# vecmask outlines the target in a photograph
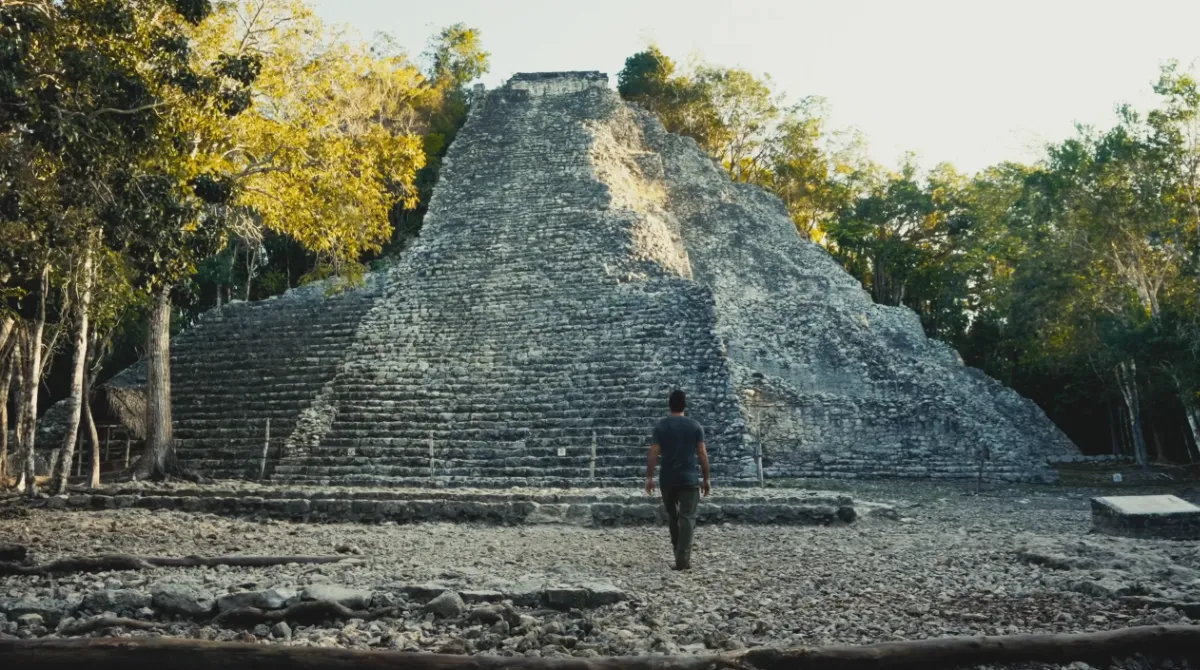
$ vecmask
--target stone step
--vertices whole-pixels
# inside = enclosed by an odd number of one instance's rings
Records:
[[[366,483],[379,478],[411,478],[415,480],[427,480],[431,477],[454,477],[476,479],[513,479],[546,478],[584,482],[593,478],[588,467],[556,467],[545,464],[507,467],[499,464],[462,466],[454,463],[436,464],[431,475],[429,466],[411,467],[372,463],[368,464],[339,466],[323,464],[316,466],[296,466],[277,465],[272,471],[271,479],[286,481],[290,475],[319,476],[333,481]],[[596,470],[596,476],[607,478],[628,478],[633,482],[640,474],[644,477],[645,468],[616,466]],[[258,469],[253,462],[240,469]],[[239,468],[229,467],[233,471]]]
[[[76,494],[66,499],[56,498],[55,505],[75,510],[136,508],[310,521],[335,521],[411,523],[445,521],[512,525],[535,524],[557,524],[602,527],[655,524],[665,523],[665,513],[659,501],[653,498],[630,499],[626,502],[539,503],[527,500],[489,501],[465,499],[401,500],[283,498],[241,495],[226,497],[117,494]],[[852,522],[858,517],[852,504],[801,504],[782,502],[741,503],[737,502],[701,502],[697,511],[698,524],[736,523],[791,525],[840,525]]]

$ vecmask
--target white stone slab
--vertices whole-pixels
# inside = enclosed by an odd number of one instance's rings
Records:
[[[1124,515],[1171,514],[1200,512],[1200,508],[1173,495],[1146,495],[1144,496],[1120,496],[1102,497],[1097,500]]]

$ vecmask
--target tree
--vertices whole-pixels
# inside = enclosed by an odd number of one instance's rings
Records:
[[[426,162],[418,172],[414,183],[417,199],[415,207],[402,201],[393,207],[390,219],[395,229],[392,243],[400,249],[418,234],[436,183],[443,159],[466,119],[472,102],[472,93],[466,88],[470,83],[487,72],[490,65],[490,54],[483,51],[479,30],[456,24],[440,31],[429,39],[423,56],[426,63],[424,74],[426,95],[414,102],[416,122],[411,131],[423,134],[423,146]],[[378,52],[389,57],[403,56],[393,45]]]
[[[461,90],[488,71],[490,54],[482,49],[480,32],[462,23],[458,23],[444,28],[430,40],[425,56],[430,63],[428,77],[436,86],[448,90]]]
[[[87,393],[115,325],[100,322],[128,311],[117,303],[149,296],[147,450],[137,467],[139,477],[161,477],[181,472],[174,462],[170,412],[169,330],[174,293],[205,261],[227,247],[246,270],[241,296],[249,299],[258,268],[270,261],[267,240],[284,240],[310,257],[315,265],[303,280],[336,275],[352,283],[362,271],[360,258],[379,251],[392,234],[391,218],[419,205],[427,151],[442,154],[467,113],[467,84],[487,70],[488,54],[481,49],[478,31],[458,23],[443,30],[430,42],[428,72],[423,73],[401,53],[380,54],[322,25],[305,5],[293,0],[247,0],[213,6],[206,0],[143,0],[127,3],[104,0],[32,1],[0,5],[0,164],[7,178],[0,180],[0,312],[19,347],[0,345],[0,365],[18,379],[20,447],[31,456],[39,381],[62,323],[73,324],[73,356],[68,404],[71,424],[91,424]],[[77,431],[69,429],[59,461],[69,463]],[[66,468],[54,482],[65,486]]]
[[[807,98],[785,111],[768,148],[767,170],[763,184],[783,201],[801,236],[812,241],[822,241],[826,227],[833,217],[850,205],[874,172],[874,167],[863,154],[860,138],[852,133],[848,145],[839,147],[833,144],[834,134],[826,129],[824,100],[818,98]]]
[[[1182,243],[1180,223],[1163,195],[1168,192],[1171,172],[1139,116],[1125,107],[1120,124],[1102,135],[1081,137],[1052,152],[1054,168],[1064,173],[1070,181],[1064,192],[1064,214],[1074,231],[1074,246],[1093,260],[1090,276],[1096,308],[1102,312],[1103,342],[1111,354],[1112,368],[1132,425],[1135,456],[1140,464],[1147,464],[1149,457],[1143,435],[1139,369],[1139,361],[1147,361],[1147,345],[1162,326],[1162,292],[1178,273]]]
[[[835,256],[863,281],[877,303],[892,305],[908,304],[927,314],[920,301],[930,299],[937,290],[921,284],[930,280],[929,273],[942,266],[955,253],[954,236],[963,228],[966,180],[948,165],[941,165],[922,179],[914,159],[910,156],[898,172],[892,174],[850,205],[829,225],[828,240]]]
[[[211,60],[248,63],[237,70],[248,87],[249,108],[224,123],[212,126],[201,150],[214,160],[211,168],[230,195],[221,212],[233,232],[257,253],[266,229],[287,236],[318,256],[315,277],[361,272],[356,262],[365,253],[377,251],[392,233],[388,215],[394,204],[415,207],[417,197],[414,181],[425,160],[417,120],[419,108],[429,105],[433,96],[417,68],[400,55],[374,56],[366,45],[331,34],[305,5],[287,0],[248,0],[220,11],[197,35],[203,56]],[[476,32],[456,25],[443,31],[449,40],[436,62],[451,77],[474,77],[487,55],[475,51]]]
[[[709,150],[722,162],[733,181],[760,184],[766,180],[766,161],[772,147],[777,124],[781,115],[778,96],[771,89],[769,77],[759,78],[744,70],[702,66],[693,75],[694,84],[709,100],[714,127],[708,134]]]
[[[713,103],[712,91],[700,85],[689,76],[675,74],[676,64],[654,46],[627,58],[624,69],[618,74],[618,92],[626,99],[640,104],[659,118],[666,130],[692,138],[711,155],[717,155],[720,146],[719,123]]]
[[[1184,271],[1175,276],[1177,281],[1167,289],[1172,294],[1168,302],[1166,349],[1159,365],[1175,387],[1186,417],[1196,454],[1200,460],[1200,325],[1194,317],[1200,294],[1200,283],[1196,279],[1200,264],[1200,87],[1193,72],[1181,71],[1177,62],[1168,62],[1162,69],[1153,90],[1165,100],[1163,106],[1148,113],[1147,123],[1151,130],[1151,141],[1164,158],[1174,182],[1165,195],[1180,221],[1180,238],[1185,257],[1182,261]]]
[[[91,244],[84,244],[82,260],[74,270],[75,277],[72,283],[74,287],[74,333],[71,386],[68,398],[69,415],[58,460],[60,469],[57,480],[52,484],[52,493],[65,493],[76,444],[80,421],[86,400],[84,379],[88,356],[89,323],[93,266]]]
[[[186,40],[181,40],[180,27],[200,21],[207,15],[208,3],[182,0],[117,3],[106,0],[70,0],[62,3],[36,0],[0,6],[0,25],[7,47],[0,68],[5,105],[0,105],[0,156],[10,176],[1,195],[0,220],[8,233],[3,253],[8,300],[14,301],[24,323],[20,390],[22,449],[27,453],[25,479],[32,478],[33,439],[41,374],[53,348],[43,342],[51,291],[63,285],[87,286],[74,302],[76,330],[75,380],[86,358],[88,275],[81,264],[72,269],[71,258],[89,258],[99,239],[109,242],[122,231],[104,228],[114,212],[133,209],[151,192],[134,183],[134,176],[151,162],[146,158],[167,143],[183,153],[187,136],[162,132],[165,113],[203,85],[186,66]],[[67,315],[69,292],[58,292],[57,316]],[[72,418],[82,403],[80,383],[71,392]],[[126,222],[126,234],[142,222]]]
[[[652,112],[661,115],[665,112],[664,106],[670,99],[669,91],[674,77],[675,63],[656,46],[651,45],[645,51],[639,52],[627,58],[622,69],[618,74],[618,92],[622,98],[640,103]]]

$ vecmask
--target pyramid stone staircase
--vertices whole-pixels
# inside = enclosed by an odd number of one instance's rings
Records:
[[[781,203],[761,189],[732,183],[693,141],[666,133],[652,115],[621,100],[600,73],[517,74],[505,86],[480,96],[446,157],[420,239],[388,268],[370,273],[365,286],[330,298],[317,286],[267,301],[221,307],[173,340],[175,420],[181,459],[212,477],[264,478],[281,486],[609,487],[634,485],[642,476],[649,431],[674,387],[689,391],[689,413],[705,425],[717,484],[758,484],[759,477],[838,476],[973,477],[1025,480],[1054,479],[1053,462],[1078,458],[1078,451],[1034,404],[962,363],[953,349],[925,337],[916,315],[906,309],[878,306],[823,249],[799,237]],[[138,367],[112,381],[115,396],[138,389]]]

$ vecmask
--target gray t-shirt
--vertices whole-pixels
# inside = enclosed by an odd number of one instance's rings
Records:
[[[704,431],[701,425],[692,418],[684,416],[667,416],[658,421],[653,429],[652,443],[659,445],[661,457],[660,476],[660,487],[665,488],[688,487],[698,487],[700,483],[699,460],[697,454],[697,445],[704,440]]]

